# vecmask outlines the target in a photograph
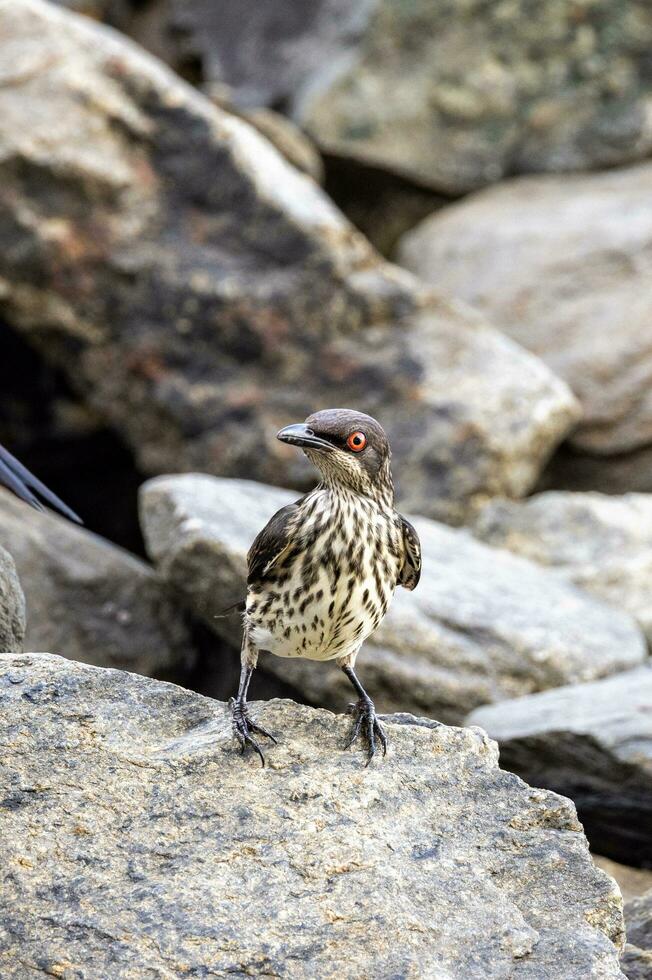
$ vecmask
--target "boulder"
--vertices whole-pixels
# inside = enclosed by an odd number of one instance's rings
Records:
[[[189,633],[180,610],[175,605],[169,589],[150,567],[137,558],[88,531],[47,513],[37,513],[5,492],[0,490],[0,538],[13,555],[27,599],[27,626],[25,645],[29,650],[44,650],[57,643],[73,659],[101,666],[115,666],[150,675],[169,676],[176,670],[183,671],[192,666],[194,655]]]
[[[624,949],[621,960],[621,967],[628,980],[651,980],[652,976],[652,888],[647,893],[628,902],[625,908],[627,943]]]
[[[652,889],[652,869],[639,868],[623,865],[601,855],[592,854],[593,860],[596,865],[612,877],[618,885],[625,903],[627,903]]]
[[[299,120],[329,152],[371,163],[448,193],[459,194],[517,172],[587,170],[643,158],[652,148],[649,114],[652,96],[647,58],[652,36],[652,12],[644,0],[630,0],[625,9],[604,0],[572,5],[545,0],[533,7],[523,0],[506,5],[472,0],[462,4],[438,4],[428,0],[310,0],[277,0],[273,3],[244,0],[168,0],[130,27],[140,40],[198,81],[230,84],[240,104],[281,106]]]
[[[399,249],[400,261],[434,285],[440,284],[490,317],[497,326],[546,361],[553,371],[565,379],[581,401],[584,414],[570,441],[575,448],[596,455],[617,455],[642,449],[652,443],[652,349],[649,338],[649,324],[652,311],[652,165],[648,164],[606,173],[559,178],[547,176],[519,179],[485,191],[451,207],[440,210],[405,236]]]
[[[472,706],[569,683],[592,679],[641,663],[647,655],[643,637],[628,614],[610,608],[529,561],[477,542],[469,533],[413,517],[423,546],[423,575],[415,593],[398,588],[388,615],[358,658],[362,677],[383,710],[408,710],[433,715],[445,721],[459,721]],[[224,611],[245,596],[247,548],[274,512],[297,496],[288,491],[249,482],[186,474],[150,480],[141,490],[141,519],[148,552],[164,579],[174,586],[188,605],[211,629],[240,648],[241,615]],[[347,680],[336,665],[264,656],[260,666],[290,683],[312,702],[340,708],[350,700],[351,690]]]
[[[264,770],[252,756],[242,757],[233,742],[228,707],[172,685],[118,671],[98,669],[57,657],[4,655],[0,660],[3,855],[0,872],[6,904],[0,923],[0,972],[5,980],[21,980],[28,973],[76,977],[190,976],[401,977],[559,980],[562,963],[564,980],[622,980],[617,957],[623,936],[621,896],[613,880],[594,867],[572,802],[529,786],[498,768],[496,747],[477,730],[453,729],[409,715],[387,720],[392,745],[386,760],[365,770],[362,753],[341,750],[351,719],[280,700],[254,706],[256,712],[281,737]]]
[[[64,371],[79,393],[127,439],[145,473],[198,469],[301,487],[310,477],[298,453],[275,441],[276,430],[318,408],[350,404],[381,418],[392,439],[404,499],[410,508],[458,522],[493,493],[519,497],[530,490],[547,458],[577,417],[578,406],[566,387],[544,365],[467,310],[426,289],[406,272],[386,263],[348,223],[311,179],[297,172],[246,122],[218,108],[138,48],[100,25],[39,0],[18,0],[0,7],[0,208],[0,298],[7,321]]]
[[[20,652],[23,647],[25,632],[25,601],[12,556],[0,546],[0,652]]]
[[[566,579],[612,604],[625,609],[638,620],[651,644],[652,641],[652,495],[630,494],[621,497],[592,493],[549,492],[537,495],[523,502],[491,501],[478,517],[473,529],[476,536],[492,546],[504,548],[549,567]]]
[[[499,742],[502,764],[534,784],[550,788],[569,796],[574,800],[592,846],[597,851],[622,863],[652,866],[652,837],[649,829],[652,822],[652,667],[648,665],[596,682],[570,686],[478,709],[470,715],[468,721],[483,728]]]

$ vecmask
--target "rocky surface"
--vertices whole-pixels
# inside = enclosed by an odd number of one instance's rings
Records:
[[[582,170],[643,158],[652,147],[652,129],[649,123],[651,88],[647,55],[652,36],[652,12],[642,0],[623,6],[600,0],[570,6],[546,0],[533,7],[524,0],[493,5],[474,0],[461,4],[434,4],[428,0],[363,0],[354,4],[344,0],[275,0],[274,4],[247,0],[167,0],[133,19],[127,29],[183,73],[190,71],[195,81],[231,84],[241,106],[279,105],[302,122],[328,150],[396,171],[443,191],[458,193],[495,181],[506,174],[544,170]]]
[[[38,975],[130,978],[136,974],[169,978],[185,976],[391,977],[484,980],[506,976],[558,980],[562,962],[565,980],[621,978],[617,948],[623,940],[621,898],[612,880],[594,867],[571,801],[534,789],[498,768],[495,746],[476,730],[453,729],[408,716],[388,720],[392,748],[384,763],[365,770],[360,755],[341,748],[350,720],[285,701],[256,705],[256,710],[282,738],[263,768],[234,749],[227,706],[173,686],[118,671],[97,669],[49,655],[0,657],[3,860],[0,867],[5,904],[0,917],[0,973],[8,980]]]
[[[388,426],[406,505],[452,521],[462,521],[473,507],[495,493],[516,497],[529,491],[547,457],[577,416],[577,406],[567,388],[538,361],[463,308],[425,290],[411,275],[385,263],[344,219],[312,181],[289,166],[267,142],[241,120],[217,108],[151,58],[100,25],[38,0],[20,0],[0,7],[0,78],[0,202],[5,216],[0,227],[0,295],[6,319],[65,372],[85,400],[126,437],[146,472],[195,468],[301,486],[308,476],[298,454],[274,440],[277,429],[319,407],[349,403],[380,417]]]
[[[619,886],[624,902],[626,903],[652,889],[652,869],[647,869],[627,866],[600,855],[592,854],[594,863],[613,878]]]
[[[628,902],[625,908],[627,942],[621,960],[621,968],[629,980],[650,980],[652,976],[652,889],[645,894]]]
[[[424,519],[412,518],[422,539],[424,566],[420,587],[413,593],[398,589],[387,617],[357,658],[362,678],[383,710],[410,710],[457,722],[473,706],[578,681],[594,679],[639,663],[647,656],[643,638],[630,617],[599,602],[528,561],[481,544],[466,533]],[[246,553],[255,536],[276,510],[296,497],[290,492],[253,483],[188,474],[150,480],[141,491],[141,516],[148,552],[164,578],[179,590],[181,597],[213,630],[239,648],[241,635],[240,615],[222,615],[227,607],[245,596]],[[350,700],[350,685],[337,666],[267,656],[261,657],[261,666],[296,687],[312,702],[340,708]]]
[[[551,568],[567,579],[605,600],[625,609],[637,619],[652,643],[652,495],[630,494],[620,497],[591,493],[550,492],[537,495],[523,502],[493,501],[483,510],[474,526],[474,533],[488,544],[507,549]]]
[[[646,666],[592,683],[570,686],[478,709],[467,720],[483,728],[499,742],[502,764],[535,785],[544,786],[568,795],[574,800],[594,850],[627,864],[652,865],[652,838],[649,831],[652,820],[652,666]]]
[[[25,601],[12,556],[0,546],[0,652],[18,652],[22,651],[25,632]]]
[[[180,611],[172,601],[170,591],[148,565],[90,532],[49,514],[33,511],[4,491],[0,495],[0,538],[14,558],[26,597],[27,625],[25,647],[30,650],[64,649],[71,658],[101,666],[115,666],[150,675],[167,677],[191,667],[194,655],[189,634]]]
[[[571,440],[574,447],[593,454],[624,454],[652,444],[652,350],[649,337],[649,322],[652,309],[651,267],[652,243],[652,166],[648,164],[618,171],[560,178],[546,176],[513,181],[480,193],[452,207],[440,210],[404,238],[400,251],[401,261],[432,284],[445,284],[446,289],[476,306],[512,337],[543,358],[556,373],[565,378],[582,402],[584,415]]]
[[[488,4],[475,0],[462,4],[437,5],[427,0],[380,0],[375,4],[356,54],[336,72],[329,66],[312,80],[311,90],[299,98],[299,115],[325,148],[396,170],[439,189],[457,194],[490,183],[510,173],[588,169],[643,158],[652,146],[652,132],[648,119],[651,97],[646,53],[652,34],[652,15],[646,3],[630,4],[625,11],[606,0],[593,0],[580,8],[546,0],[533,8],[524,0],[509,4]]]

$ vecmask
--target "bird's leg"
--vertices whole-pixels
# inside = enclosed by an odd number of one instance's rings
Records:
[[[387,740],[385,732],[377,717],[374,704],[362,686],[350,664],[344,664],[341,668],[352,684],[359,696],[359,701],[349,706],[354,718],[354,722],[350,737],[345,747],[349,748],[361,733],[366,738],[368,745],[368,755],[367,766],[375,755],[378,740],[382,748],[383,756],[387,751]]]
[[[257,662],[257,654],[245,637],[242,654],[242,666],[237,696],[229,701],[232,715],[234,733],[240,744],[243,755],[248,744],[258,753],[263,767],[265,766],[265,759],[262,751],[258,743],[252,736],[258,734],[267,737],[277,744],[275,737],[264,728],[251,720],[248,715],[247,694],[250,681]]]

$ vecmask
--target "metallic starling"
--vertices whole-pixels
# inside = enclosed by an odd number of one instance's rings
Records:
[[[284,657],[297,657],[320,661],[335,659],[354,687],[359,700],[350,707],[355,718],[347,748],[362,734],[368,744],[368,765],[375,753],[378,741],[386,755],[387,739],[372,702],[354,672],[355,660],[364,640],[378,627],[398,584],[412,591],[418,583],[422,564],[419,537],[410,523],[394,509],[394,490],[390,468],[390,448],[384,429],[370,416],[342,408],[313,413],[304,423],[287,426],[278,433],[278,440],[300,447],[321,473],[321,481],[311,492],[277,512],[253,542],[247,557],[248,567],[240,682],[237,697],[231,701],[234,731],[244,753],[249,745],[265,760],[254,734],[276,738],[249,717],[246,700],[248,687],[260,650]]]
[[[79,524],[83,523],[79,517],[10,453],[0,445],[0,484],[6,487],[22,500],[34,508],[41,511],[45,509],[36,495],[37,494],[50,506],[64,516]]]

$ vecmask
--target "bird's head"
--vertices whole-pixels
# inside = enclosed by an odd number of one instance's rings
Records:
[[[329,409],[312,414],[304,422],[287,426],[278,433],[277,438],[283,442],[300,447],[319,470],[327,483],[343,485],[373,498],[392,504],[394,492],[390,469],[390,446],[384,430],[376,420],[366,414],[347,409]]]

